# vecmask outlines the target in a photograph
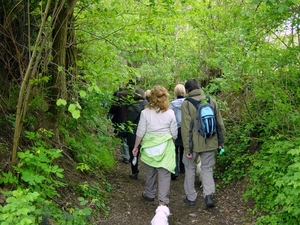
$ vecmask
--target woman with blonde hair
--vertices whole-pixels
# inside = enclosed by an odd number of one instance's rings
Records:
[[[180,84],[177,84],[174,89],[174,99],[170,104],[170,108],[174,111],[177,123],[178,133],[177,139],[175,141],[175,145],[176,163],[175,174],[172,174],[172,180],[176,180],[178,176],[179,171],[184,174],[185,170],[184,165],[182,161],[184,151],[182,139],[181,134],[181,107],[182,103],[185,99],[186,92],[185,89],[184,85]],[[179,152],[179,163],[178,160],[178,150]]]
[[[170,189],[171,173],[175,173],[175,159],[174,142],[177,137],[177,125],[174,111],[169,108],[169,99],[168,101],[169,93],[163,86],[158,85],[153,87],[151,90],[150,101],[141,113],[140,119],[137,130],[135,143],[133,151],[132,150],[134,156],[138,154],[138,146],[141,144],[140,154],[141,152],[141,160],[146,164],[146,181],[142,195],[143,198],[149,201],[154,201],[156,193],[156,177],[158,174],[158,195],[159,205],[164,205],[168,206]]]
[[[146,99],[149,103],[150,101],[151,90],[147,90],[145,91]]]

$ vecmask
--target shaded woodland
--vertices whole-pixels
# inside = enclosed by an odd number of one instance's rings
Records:
[[[263,224],[299,224],[300,163],[300,140],[299,136],[300,118],[300,74],[299,70],[300,50],[300,6],[298,0],[254,0],[238,1],[216,0],[202,1],[140,0],[118,1],[54,0],[9,1],[1,0],[0,13],[0,122],[0,224],[41,224],[46,221],[56,224],[97,224],[100,218],[110,218],[110,199],[119,184],[112,183],[111,174],[115,174],[120,163],[116,154],[120,141],[114,134],[108,113],[110,105],[114,103],[113,93],[131,80],[139,87],[146,90],[160,83],[169,90],[171,100],[175,85],[191,78],[198,79],[207,94],[216,98],[222,113],[227,131],[225,157],[218,156],[215,176],[220,189],[234,185],[242,183],[241,197],[253,216],[250,223]],[[116,182],[130,182],[120,177]]]

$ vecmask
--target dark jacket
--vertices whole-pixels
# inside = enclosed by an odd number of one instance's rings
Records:
[[[133,133],[129,132],[126,132],[125,137],[126,135],[128,146],[133,148],[134,147],[136,134],[137,125],[139,121],[140,117],[140,113],[145,107],[148,103],[148,101],[146,100],[141,100],[129,105],[126,114],[125,122],[131,121],[134,124]]]
[[[128,107],[125,103],[124,99],[122,99],[126,97],[126,91],[122,90],[114,93],[115,102],[114,103],[110,108],[109,113],[112,117],[111,121],[113,122],[115,129],[115,133],[119,124],[120,124],[124,122],[126,117],[126,112]]]
[[[192,103],[186,100],[182,104],[181,111],[182,115],[181,124],[181,131],[183,142],[184,149],[187,154],[193,151],[196,152],[204,152],[214,150],[218,148],[218,146],[223,146],[224,143],[225,129],[222,117],[218,107],[217,103],[214,99],[210,98],[210,103],[215,110],[216,114],[216,120],[217,124],[216,129],[216,134],[210,138],[205,139],[205,138],[198,134],[198,130],[194,129],[194,124],[196,124],[196,109]],[[189,92],[189,97],[193,98],[198,101],[202,100],[206,97],[201,89],[197,89]]]

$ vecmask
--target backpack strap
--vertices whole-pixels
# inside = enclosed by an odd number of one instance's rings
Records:
[[[209,104],[210,102],[210,97],[209,96],[205,96],[205,98],[198,101],[199,100],[195,100],[195,99],[190,97],[185,99],[186,100],[192,103],[195,107],[196,109],[197,107],[197,105],[205,99],[206,99]]]
[[[206,99],[209,104],[210,104],[210,96],[206,96]]]
[[[199,101],[198,101],[192,98],[188,98],[184,99],[186,100],[194,105],[195,108],[197,108],[197,105],[201,102]]]

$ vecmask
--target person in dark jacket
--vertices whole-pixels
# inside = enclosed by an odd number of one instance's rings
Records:
[[[128,108],[126,114],[125,122],[132,128],[132,132],[129,131],[125,133],[126,138],[129,149],[131,168],[131,173],[129,176],[134,179],[138,179],[138,172],[139,174],[138,166],[138,162],[139,152],[136,158],[137,159],[136,163],[133,163],[133,159],[134,157],[132,151],[134,147],[135,142],[137,125],[139,121],[141,112],[145,107],[148,102],[145,98],[145,93],[142,89],[138,88],[140,89],[136,89],[133,97],[134,101]]]
[[[121,138],[121,147],[120,145],[121,154],[123,158],[122,162],[128,165],[130,158],[128,146],[126,142],[126,138],[123,138],[120,134],[119,129],[120,131],[120,125],[125,122],[126,114],[128,106],[129,106],[128,99],[131,94],[134,87],[134,83],[131,81],[126,85],[126,89],[124,89],[120,88],[119,90],[114,93],[114,97],[115,101],[114,102],[111,106],[109,112],[114,129],[114,133],[119,137]]]
[[[191,102],[185,100],[182,104],[181,109],[181,131],[184,149],[186,157],[183,157],[183,162],[185,166],[185,173],[184,188],[186,196],[184,202],[191,206],[191,205],[195,205],[195,201],[197,197],[197,193],[195,189],[195,174],[196,168],[195,163],[198,156],[200,155],[201,163],[201,174],[203,190],[203,197],[204,197],[206,206],[210,208],[214,207],[213,196],[215,192],[215,185],[213,175],[213,170],[215,163],[215,149],[222,149],[224,142],[225,129],[222,117],[216,101],[212,98],[210,98],[210,103],[215,112],[216,124],[216,134],[209,138],[202,137],[194,127],[197,122],[196,108],[194,106]],[[186,92],[189,98],[192,98],[198,101],[206,99],[206,97],[197,80],[191,79],[185,83]],[[192,152],[192,158],[187,157]]]

